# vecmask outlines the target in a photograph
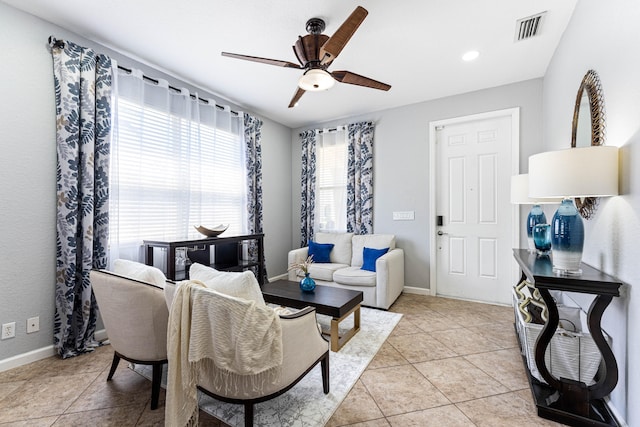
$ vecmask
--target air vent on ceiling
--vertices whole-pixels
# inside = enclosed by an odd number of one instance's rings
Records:
[[[531,38],[539,34],[541,30],[542,24],[546,15],[546,11],[524,18],[517,20],[516,24],[516,28],[515,41],[519,41]]]

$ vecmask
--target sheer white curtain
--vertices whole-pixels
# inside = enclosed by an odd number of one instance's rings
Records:
[[[110,235],[110,259],[123,258],[142,261],[142,240],[173,240],[203,237],[192,227],[196,225],[214,226],[229,223],[228,235],[245,233],[247,221],[245,157],[243,139],[243,115],[230,112],[229,107],[222,110],[211,100],[208,105],[196,99],[185,88],[178,92],[168,87],[167,81],[149,82],[138,69],[127,72],[118,70],[115,88],[114,135],[111,166]]]
[[[345,232],[347,228],[347,180],[348,146],[348,133],[345,127],[339,127],[335,130],[324,129],[318,138],[316,149],[316,187],[314,230],[319,231],[328,231]]]

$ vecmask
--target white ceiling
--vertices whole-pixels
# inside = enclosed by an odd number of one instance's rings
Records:
[[[221,97],[220,102],[227,100],[292,128],[414,103],[535,78],[542,77],[574,9],[577,0],[361,0],[357,2],[341,0],[105,0],[100,2],[83,0],[2,0],[2,1],[160,69]],[[223,57],[219,54],[224,51],[296,62],[292,47],[299,35],[306,35],[305,25],[308,18],[319,17],[326,21],[325,34],[331,35],[358,5],[365,7],[370,13],[330,69],[351,71],[393,85],[388,92],[339,83],[326,92],[306,93],[296,108],[288,109],[288,104],[295,91],[301,71]],[[547,10],[540,35],[515,43],[516,20]],[[461,55],[471,49],[480,50],[480,57],[472,63],[462,62]]]

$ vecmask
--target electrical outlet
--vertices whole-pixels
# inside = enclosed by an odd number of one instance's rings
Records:
[[[26,330],[27,334],[32,333],[39,331],[39,316],[38,316],[27,319],[27,326]]]
[[[15,326],[16,326],[15,322],[9,322],[11,323],[2,324],[2,329],[1,338],[2,340],[10,338],[15,337]]]

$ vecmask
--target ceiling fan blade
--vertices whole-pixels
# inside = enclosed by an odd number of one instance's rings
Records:
[[[325,43],[321,48],[319,57],[323,65],[335,59],[343,49],[358,28],[364,20],[368,14],[367,10],[360,6],[359,5],[338,29]]]
[[[291,62],[259,57],[244,55],[226,52],[222,52],[222,56],[245,60],[267,64],[272,65],[284,67],[289,68],[302,69],[304,68],[299,65]]]
[[[296,106],[297,103],[302,96],[305,92],[305,90],[298,87],[288,106],[288,108],[292,108]]]
[[[340,71],[334,71],[330,73],[334,79],[342,83],[352,84],[386,91],[388,91],[392,86],[348,71]]]

